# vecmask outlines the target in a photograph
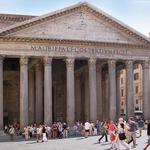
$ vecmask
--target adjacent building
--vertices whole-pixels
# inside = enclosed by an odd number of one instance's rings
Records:
[[[143,75],[142,66],[139,64],[135,64],[134,67],[134,80],[133,84],[135,85],[133,85],[134,91],[134,109],[135,115],[142,115],[143,113],[143,78],[142,73]],[[126,70],[124,69],[120,71],[120,114],[125,115],[126,113]]]

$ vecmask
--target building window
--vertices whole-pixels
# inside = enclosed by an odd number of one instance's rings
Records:
[[[124,104],[123,100],[121,103],[122,107]]]
[[[134,80],[138,80],[139,78],[139,73],[135,73],[134,76]]]
[[[123,78],[121,78],[121,84],[123,84]]]
[[[124,89],[121,89],[121,95],[123,98],[124,94]]]
[[[137,85],[135,88],[135,93],[137,94],[139,90]]]
[[[134,110],[139,111],[139,107],[138,106],[134,108],[136,109]]]
[[[136,104],[138,104],[138,99],[136,99]]]

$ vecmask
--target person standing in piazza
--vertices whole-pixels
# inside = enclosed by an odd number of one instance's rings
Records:
[[[52,126],[52,131],[51,129],[52,133],[51,131],[52,135],[52,139],[53,137],[54,139],[57,138],[58,128],[56,122],[54,122],[54,124]]]
[[[46,131],[46,129],[44,125],[43,125],[42,129],[42,133],[43,139],[42,137],[42,142],[47,142]]]
[[[63,128],[62,132],[63,134],[63,138],[67,138],[68,136],[68,126],[66,122],[63,123]]]
[[[147,149],[150,145],[150,120],[147,125],[147,130],[148,142],[146,146],[145,145],[144,150],[148,150]]]
[[[24,128],[25,140],[27,141],[29,138],[29,128],[27,127]]]
[[[126,138],[126,129],[125,131],[126,124],[124,122],[123,118],[119,118],[118,127],[117,134],[118,132],[116,140],[118,143],[117,144],[117,148],[121,149],[120,148],[120,144],[121,145],[125,148],[127,149],[125,150],[130,150],[130,146],[125,142]]]
[[[12,124],[9,130],[10,138],[11,141],[15,140],[14,139],[15,130]]]
[[[100,132],[101,136],[98,141],[100,143],[103,138],[105,137],[105,142],[108,142],[107,131],[108,127],[106,122],[103,122],[102,126],[101,127]]]
[[[90,129],[91,124],[87,121],[86,120],[84,128],[85,130],[85,137],[86,139],[89,135]]]
[[[142,118],[141,117],[138,121],[138,127],[140,135],[141,137],[142,135],[142,131],[144,127],[144,122]]]
[[[111,148],[116,148],[117,147],[116,144],[117,146],[116,141],[116,134],[117,128],[114,122],[112,121],[111,121],[108,127],[108,131],[110,135],[111,144]]]
[[[37,144],[41,138],[41,127],[39,126],[38,125],[36,129],[36,132]]]
[[[136,144],[137,146],[136,141],[136,135],[137,127],[136,122],[135,122],[133,117],[130,117],[128,122],[129,122],[128,128],[130,136],[131,136],[131,140],[127,142],[129,143],[128,144],[130,144],[132,141],[133,143],[133,148],[136,148]]]

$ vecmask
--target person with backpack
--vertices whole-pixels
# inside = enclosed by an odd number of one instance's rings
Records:
[[[118,123],[118,135],[117,136],[118,146],[120,149],[120,144],[125,148],[127,149],[125,150],[130,150],[130,146],[125,142],[126,136],[125,131],[125,127],[124,123],[120,123],[119,125]]]

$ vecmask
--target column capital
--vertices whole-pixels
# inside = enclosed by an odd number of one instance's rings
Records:
[[[20,57],[20,64],[23,65],[27,65],[28,63],[28,57]]]
[[[88,60],[88,64],[91,65],[96,65],[96,58],[91,58]]]
[[[108,60],[108,64],[111,65],[115,65],[116,64],[116,60],[112,59],[110,60]]]
[[[133,66],[133,61],[131,60],[127,60],[125,61],[126,67],[127,69],[131,69]]]
[[[35,66],[35,70],[37,71],[41,71],[42,69],[42,65],[39,61]]]
[[[50,65],[52,62],[52,57],[49,57],[47,56],[43,58],[44,65]]]
[[[149,67],[150,61],[148,60],[146,60],[142,62],[142,65],[143,69],[149,69]]]
[[[102,62],[99,62],[99,60],[96,64],[96,69],[97,73],[99,71],[101,71],[102,67]]]
[[[101,66],[97,66],[96,69],[97,72],[101,71],[102,67],[101,69]]]
[[[73,58],[69,58],[65,59],[65,60],[67,67],[71,67],[75,65],[74,64],[75,59]]]

